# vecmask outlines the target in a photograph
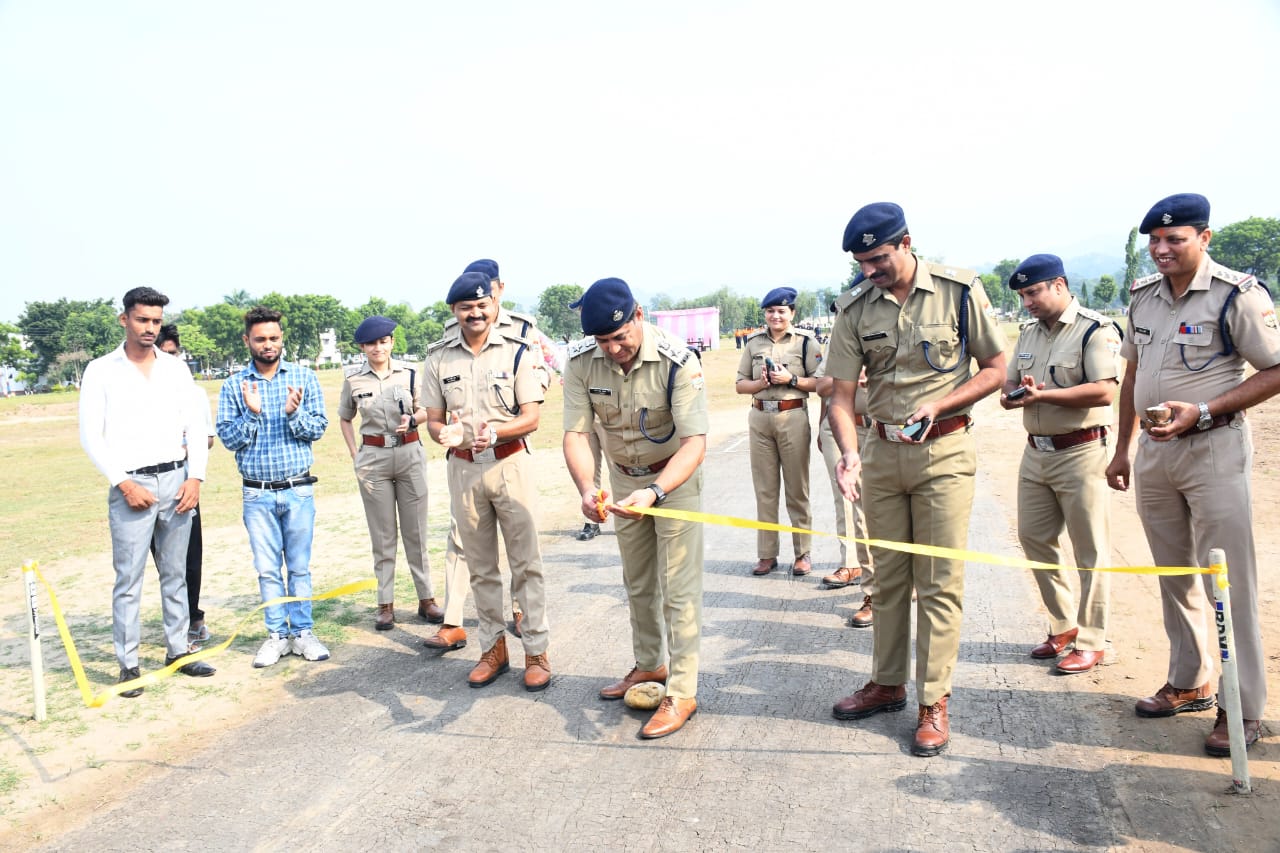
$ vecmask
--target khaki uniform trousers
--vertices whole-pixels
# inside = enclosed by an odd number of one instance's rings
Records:
[[[465,551],[458,554],[460,564],[464,552],[479,621],[479,637],[482,649],[489,650],[505,632],[502,580],[499,565],[498,529],[500,525],[510,567],[512,592],[525,606],[521,638],[527,655],[546,653],[549,641],[549,629],[545,605],[544,581],[536,523],[532,511],[536,498],[532,460],[528,453],[520,452],[501,460],[489,462],[468,462],[450,454],[447,469],[451,499],[451,511]]]
[[[393,603],[398,534],[402,540],[418,599],[433,598],[427,549],[428,533],[428,492],[424,450],[420,441],[391,448],[361,445],[356,455],[355,468],[371,540],[379,605]]]
[[[790,526],[811,529],[811,516],[809,500],[809,475],[811,431],[807,407],[772,413],[753,408],[749,409],[750,457],[758,520],[770,523],[779,523],[779,492],[785,482],[785,498]],[[757,555],[759,559],[774,559],[779,553],[779,532],[762,530],[757,533]],[[807,534],[792,533],[794,558],[809,553],[811,537]]]
[[[868,539],[866,519],[861,492],[857,501],[850,502],[843,497],[834,471],[841,455],[830,428],[829,419],[823,419],[820,431],[825,468],[831,485],[835,514],[837,535],[842,537],[850,535],[858,539]],[[874,564],[870,549],[864,542],[850,543],[841,537],[840,543],[841,567],[861,566],[862,570],[861,579],[861,588],[865,595],[874,595]],[[855,426],[860,454],[864,451],[869,440],[879,440],[870,438],[870,430],[861,426]],[[851,562],[849,555],[851,548],[856,556],[856,561]]]
[[[966,429],[916,445],[892,442],[872,436],[862,453],[867,524],[877,538],[965,549],[975,488],[976,450],[973,438]],[[873,603],[873,682],[893,687],[907,683],[911,651],[911,596],[913,585],[917,592],[916,689],[918,704],[932,705],[951,692],[952,675],[958,656],[962,611],[964,561],[935,558],[873,548],[876,566],[876,593]]]
[[[1213,547],[1225,550],[1231,594],[1231,609],[1243,718],[1257,720],[1263,717],[1267,696],[1265,667],[1257,608],[1257,569],[1251,510],[1251,474],[1253,451],[1248,422],[1238,418],[1233,424],[1202,433],[1190,432],[1178,441],[1154,442],[1144,433],[1140,436],[1134,471],[1137,508],[1156,565],[1209,565],[1208,553]],[[1171,647],[1167,681],[1175,687],[1189,689],[1206,683],[1212,675],[1218,650],[1211,575],[1160,577],[1164,623]]]
[[[1019,540],[1028,559],[1060,565],[1064,559],[1059,543],[1064,527],[1072,544],[1075,566],[1087,567],[1110,565],[1110,490],[1106,483],[1107,445],[1099,440],[1058,451],[1047,452],[1026,446],[1019,473],[1018,520]],[[1105,646],[1109,607],[1110,573],[1036,570],[1032,571],[1051,619],[1049,633],[1057,635],[1078,627],[1076,646],[1080,650],[1101,651]],[[1071,577],[1078,574],[1078,585]]]
[[[621,557],[624,583],[627,590],[635,659],[641,670],[654,670],[669,660],[668,695],[678,698],[695,698],[698,678],[703,578],[703,524],[649,516],[631,520],[613,515]],[[670,493],[662,508],[701,511],[702,473],[700,467],[685,483]],[[612,468],[609,475],[614,498],[619,499],[653,482],[653,475],[637,479]]]

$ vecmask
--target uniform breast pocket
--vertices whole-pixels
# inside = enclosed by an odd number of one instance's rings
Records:
[[[945,370],[956,366],[960,356],[960,345],[958,329],[950,324],[932,324],[917,326],[914,332],[911,363],[919,369]]]
[[[446,409],[450,411],[457,411],[469,408],[466,387],[465,389],[459,381],[445,386],[443,395],[445,400]]]
[[[638,424],[645,436],[651,440],[666,440],[674,433],[674,422],[665,393],[661,392],[650,392],[635,394]]]
[[[874,330],[861,332],[859,336],[864,355],[868,375],[876,375],[891,371],[895,368],[898,344],[898,336],[897,329],[892,330]]]
[[[518,404],[515,393],[514,379],[509,373],[496,373],[488,376],[488,392],[491,399],[491,404],[499,411],[504,411],[514,415],[518,412]]]
[[[1130,333],[1132,341],[1140,350],[1144,347],[1152,343],[1153,339],[1153,335],[1149,330],[1134,328],[1131,325]]]
[[[621,410],[612,397],[599,397],[592,395],[591,406],[596,417],[603,424],[610,426],[621,426]]]
[[[1022,353],[1018,353],[1015,362],[1017,371],[1021,375],[1025,375],[1031,372],[1035,364],[1035,360],[1033,354]]]
[[[1174,336],[1173,341],[1182,348],[1183,358],[1193,368],[1206,362],[1219,352],[1220,347],[1217,343],[1214,327],[1208,326],[1197,326],[1190,329],[1184,327]]]
[[[1051,384],[1060,387],[1072,387],[1081,383],[1084,379],[1079,354],[1055,357],[1050,364],[1049,373]]]

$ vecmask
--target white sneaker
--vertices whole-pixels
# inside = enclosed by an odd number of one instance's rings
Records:
[[[327,660],[330,656],[329,650],[321,642],[309,629],[303,629],[299,635],[292,638],[290,648],[293,654],[302,656],[309,661],[316,661]]]
[[[290,650],[290,638],[281,634],[271,633],[258,651],[253,662],[254,668],[263,668],[271,666],[278,662],[282,655],[288,654]]]

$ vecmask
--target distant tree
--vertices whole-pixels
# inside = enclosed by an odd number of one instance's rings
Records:
[[[1021,312],[1021,299],[1017,293],[1007,286],[1006,280],[1002,280],[994,273],[980,274],[984,289],[990,301],[997,310],[1016,316]]]
[[[1094,304],[1100,310],[1104,310],[1110,307],[1115,299],[1117,291],[1117,286],[1114,278],[1109,275],[1103,275],[1095,286],[1093,293]]]
[[[223,303],[246,311],[257,303],[254,297],[247,291],[243,289],[238,289],[224,296]]]
[[[115,307],[103,300],[83,310],[72,312],[68,317],[62,333],[62,352],[67,353],[84,351],[89,353],[90,358],[96,358],[116,348],[125,337]]]
[[[1081,280],[1079,291],[1079,301],[1086,307],[1092,307],[1092,303],[1087,280]]]
[[[194,326],[211,342],[207,366],[226,366],[232,363],[244,361],[249,355],[243,342],[244,328],[244,310],[224,302],[214,304],[204,309],[189,309],[183,313],[183,324]],[[183,339],[185,344],[186,337],[184,332]]]
[[[536,314],[539,328],[550,337],[575,339],[582,336],[582,329],[577,310],[568,306],[575,301],[585,292],[578,284],[556,284],[544,289],[540,296]]]
[[[651,312],[655,311],[672,310],[675,304],[674,300],[668,295],[664,293],[659,293],[652,298],[649,308]]]
[[[195,360],[200,366],[202,372],[207,371],[211,365],[211,360],[216,353],[216,348],[211,338],[206,335],[197,324],[185,323],[178,323],[178,329],[182,348],[188,357]]]
[[[19,338],[19,330],[16,326],[5,323],[0,323],[0,367],[7,367],[24,374],[30,370],[35,358],[32,352],[22,347]]]
[[[109,312],[115,311],[111,302],[102,299],[91,301],[72,301],[62,298],[55,302],[37,301],[28,303],[17,324],[35,357],[32,369],[37,374],[44,373],[52,367],[56,357],[67,349],[63,337],[69,319],[72,314],[86,312],[104,305]]]
[[[54,359],[53,371],[60,380],[72,380],[78,388],[84,368],[93,357],[87,350],[78,349],[61,353]]]
[[[1252,217],[1229,225],[1213,233],[1210,252],[1214,260],[1230,268],[1252,274],[1258,278],[1274,282],[1274,277],[1280,265],[1280,219]]]
[[[795,307],[794,320],[798,323],[817,316],[819,309],[819,301],[817,296],[813,291],[801,290],[797,294]],[[824,304],[821,309],[825,313],[826,305]]]
[[[1134,282],[1140,276],[1142,253],[1137,247],[1138,233],[1138,228],[1134,226],[1129,233],[1125,249],[1125,266],[1120,287],[1121,303],[1126,306],[1129,304],[1131,288]]]

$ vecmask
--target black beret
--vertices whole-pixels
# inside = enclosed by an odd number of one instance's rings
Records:
[[[397,322],[384,316],[376,315],[367,318],[360,323],[354,334],[354,341],[358,344],[369,343],[393,334],[394,330],[397,326]]]
[[[787,287],[779,287],[770,291],[761,302],[761,309],[777,306],[794,307],[796,302],[797,292],[795,289]]]
[[[467,272],[457,278],[450,289],[445,303],[451,305],[463,301],[482,299],[492,294],[492,280],[487,274],[480,272]]]
[[[1191,193],[1180,193],[1168,197],[1156,203],[1145,216],[1139,228],[1139,233],[1146,234],[1157,228],[1182,226],[1186,225],[1207,227],[1209,222],[1210,208],[1209,201],[1202,195]]]
[[[606,278],[597,281],[590,286],[581,298],[581,323],[584,334],[591,336],[608,335],[617,330],[632,318],[635,312],[636,303],[627,283],[619,278]]]
[[[1018,290],[1042,282],[1065,276],[1063,262],[1058,256],[1051,254],[1035,254],[1022,261],[1010,276],[1008,286],[1014,290]]]
[[[490,259],[479,259],[469,264],[464,271],[464,273],[477,272],[488,275],[490,279],[496,280],[499,279],[499,268],[497,263]]]
[[[879,246],[896,240],[906,233],[908,229],[902,208],[896,204],[886,202],[867,205],[856,212],[845,229],[842,246],[844,251],[858,253],[868,251]]]

